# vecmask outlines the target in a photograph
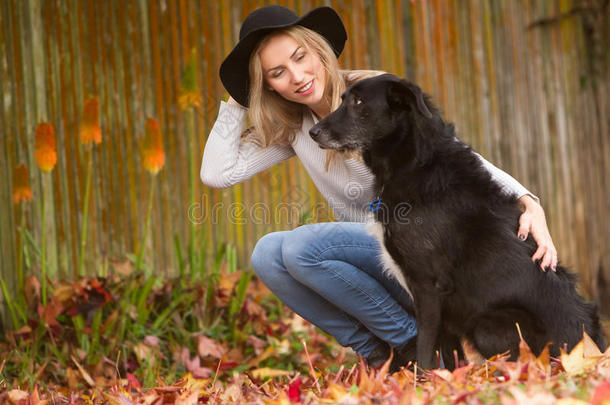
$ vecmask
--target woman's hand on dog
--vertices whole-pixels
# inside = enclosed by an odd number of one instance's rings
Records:
[[[524,208],[524,212],[520,217],[519,224],[518,237],[522,240],[526,240],[530,232],[539,247],[532,257],[533,262],[540,260],[540,267],[545,272],[549,266],[553,271],[556,271],[557,259],[557,251],[554,245],[547,226],[544,210],[530,195],[525,195],[519,198]]]

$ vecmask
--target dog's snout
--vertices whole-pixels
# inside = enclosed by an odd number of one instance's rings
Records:
[[[321,133],[321,129],[318,125],[314,125],[309,131],[310,136],[315,140],[317,138],[318,138]]]

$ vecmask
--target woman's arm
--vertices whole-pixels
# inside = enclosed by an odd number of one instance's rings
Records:
[[[231,98],[227,102],[221,101],[218,116],[208,138],[204,149],[200,174],[201,180],[205,185],[216,188],[226,188],[244,181],[256,174],[295,155],[292,147],[275,145],[266,148],[262,148],[250,142],[242,142],[241,137],[243,125],[247,114],[247,109]]]
[[[508,193],[512,193],[516,194],[520,197],[525,195],[529,195],[535,202],[539,203],[539,198],[533,194],[529,191],[515,179],[507,173],[498,168],[489,162],[485,159],[479,154],[475,152],[475,154],[481,161],[483,165],[489,172],[494,180],[502,186]]]
[[[517,194],[523,210],[519,223],[518,237],[522,240],[526,240],[530,232],[539,247],[532,257],[533,261],[540,260],[540,267],[544,272],[549,267],[554,271],[556,270],[557,260],[557,252],[549,232],[544,211],[537,197],[530,192],[511,176],[493,165],[486,161],[481,155],[476,154],[489,172],[494,180],[501,184],[507,191]]]

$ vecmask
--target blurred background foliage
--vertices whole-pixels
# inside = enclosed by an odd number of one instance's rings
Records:
[[[12,296],[24,293],[25,281],[31,274],[41,281],[41,302],[45,302],[46,281],[69,280],[82,276],[107,275],[108,270],[129,261],[132,266],[156,277],[204,274],[206,269],[218,268],[218,252],[233,252],[226,258],[233,268],[248,268],[252,248],[260,236],[273,230],[290,229],[304,223],[333,220],[330,211],[297,159],[291,159],[231,189],[209,189],[199,182],[200,161],[205,141],[225,93],[218,77],[219,64],[237,41],[240,23],[252,9],[275,2],[290,7],[300,15],[317,6],[328,5],[339,11],[348,31],[348,45],[339,60],[344,69],[381,69],[416,81],[443,110],[447,119],[454,122],[461,138],[540,197],[562,262],[580,273],[582,294],[597,301],[607,315],[610,311],[610,121],[609,50],[610,26],[608,0],[475,0],[311,1],[69,0],[1,0],[0,11],[0,257],[3,310],[2,328],[16,326],[5,306]],[[133,306],[144,299],[132,295]],[[141,319],[150,316],[142,307]]]

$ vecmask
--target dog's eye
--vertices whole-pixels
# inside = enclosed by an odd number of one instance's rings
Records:
[[[354,96],[353,100],[353,104],[356,105],[362,104],[362,100],[359,98],[355,96]]]

